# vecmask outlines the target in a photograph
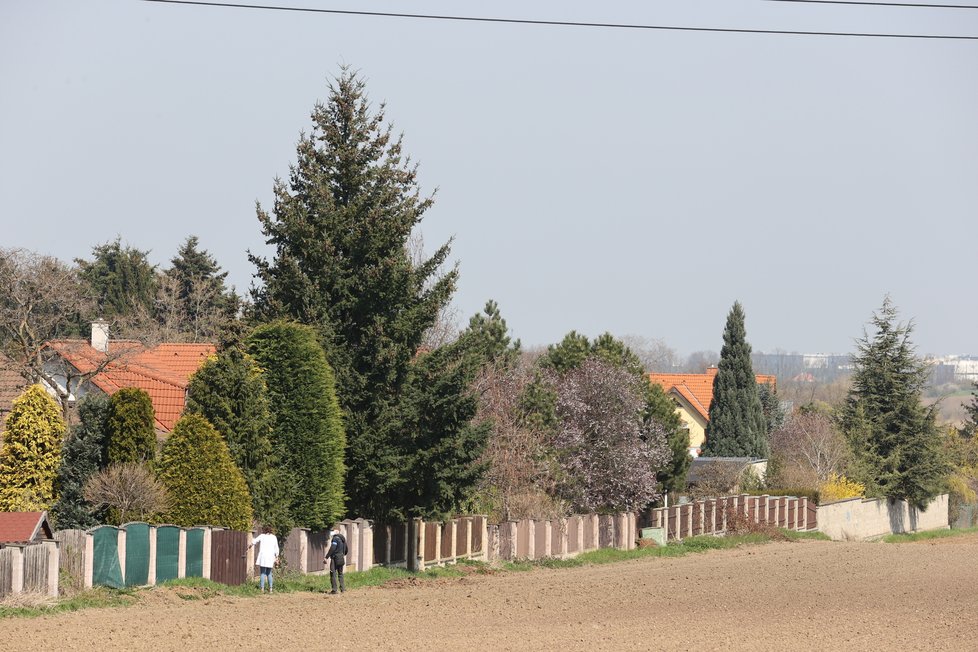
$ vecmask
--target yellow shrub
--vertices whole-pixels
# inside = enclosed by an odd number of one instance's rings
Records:
[[[820,498],[820,502],[824,503],[864,496],[865,490],[865,486],[858,482],[849,479],[842,475],[832,473],[827,480],[819,486]]]

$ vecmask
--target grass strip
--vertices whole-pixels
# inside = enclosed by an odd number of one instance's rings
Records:
[[[948,538],[972,534],[978,532],[978,527],[940,530],[935,530],[913,533],[888,535],[882,538],[883,543],[909,543],[928,540]]]

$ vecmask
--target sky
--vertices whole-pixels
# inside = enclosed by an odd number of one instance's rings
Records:
[[[571,330],[657,338],[680,353],[720,349],[727,312],[738,299],[747,311],[747,336],[755,351],[848,353],[887,294],[915,328],[913,339],[922,354],[978,354],[978,41],[768,35],[472,23],[160,4],[133,0],[0,0],[0,246],[25,248],[71,261],[118,236],[164,268],[188,235],[197,235],[243,293],[253,282],[247,251],[268,255],[255,214],[255,201],[270,208],[274,177],[287,177],[299,134],[310,127],[310,112],[344,64],[361,72],[373,105],[381,103],[419,169],[422,188],[436,197],[420,228],[429,250],[452,238],[452,257],[461,272],[454,304],[462,323],[492,298],[526,348],[556,342]],[[549,20],[756,29],[978,35],[978,10],[827,5],[746,0],[468,2],[315,0],[263,1],[257,4]]]

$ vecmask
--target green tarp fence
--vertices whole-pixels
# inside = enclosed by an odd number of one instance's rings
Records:
[[[118,547],[118,528],[111,526],[101,526],[89,531],[93,534],[93,584],[119,588],[124,586],[122,570],[119,560]]]
[[[159,583],[178,578],[179,574],[179,549],[181,528],[174,526],[157,526],[156,531],[156,582]]]
[[[150,526],[146,523],[135,522],[126,524],[122,527],[126,532],[125,567],[124,577],[126,586],[142,586],[149,583],[149,565],[150,549],[149,534]]]
[[[204,530],[200,528],[187,529],[186,540],[185,577],[203,577]]]

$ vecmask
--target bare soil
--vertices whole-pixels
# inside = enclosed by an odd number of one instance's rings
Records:
[[[167,595],[148,596],[137,607],[98,609],[33,619],[11,618],[0,622],[1,650],[217,650],[300,649],[449,651],[474,649],[587,650],[971,650],[978,649],[978,535],[913,544],[784,542],[670,559],[649,559],[581,568],[473,575],[434,582],[402,582],[393,586],[349,591],[345,595],[281,594],[251,598],[209,597],[193,600]]]

